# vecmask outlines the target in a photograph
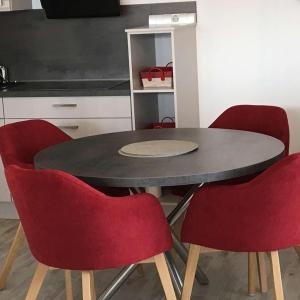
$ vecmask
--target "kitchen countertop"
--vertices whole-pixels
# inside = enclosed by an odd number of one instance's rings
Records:
[[[0,89],[0,97],[52,97],[85,96],[130,96],[130,85],[129,81],[123,80],[100,80],[98,81],[42,81],[22,82],[18,82],[4,89]]]

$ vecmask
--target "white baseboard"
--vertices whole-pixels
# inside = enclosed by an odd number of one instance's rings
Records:
[[[12,202],[0,202],[0,219],[19,219],[19,218],[14,205]]]

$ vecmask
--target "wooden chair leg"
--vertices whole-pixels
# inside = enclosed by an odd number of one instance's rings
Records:
[[[65,278],[66,297],[66,300],[73,300],[73,296],[72,281],[71,271],[69,270],[65,270],[64,274]]]
[[[47,273],[49,267],[40,263],[39,262],[33,278],[25,300],[36,300],[43,282]]]
[[[95,287],[94,272],[92,271],[90,271],[91,279],[91,290],[92,300],[96,300],[96,291]]]
[[[92,300],[91,282],[91,273],[88,271],[83,271],[82,274],[82,286],[83,300]]]
[[[175,300],[177,299],[175,293],[172,283],[170,275],[166,261],[164,254],[161,254],[156,256],[155,255],[154,259],[160,278],[165,294],[167,300]]]
[[[300,259],[300,245],[293,248],[295,249],[295,250],[299,257]]]
[[[257,254],[257,260],[259,279],[261,292],[263,293],[267,293],[268,291],[268,278],[267,274],[265,257],[265,253],[261,252],[260,252],[258,253]]]
[[[200,252],[200,246],[194,245],[191,244],[190,246],[187,264],[185,275],[184,283],[181,300],[190,300],[192,292],[194,281],[195,279],[195,275],[198,263]]]
[[[252,253],[248,253],[248,295],[250,296],[254,296],[256,293],[256,266],[257,262],[256,261],[256,253],[254,252],[250,252]]]
[[[0,278],[0,289],[1,289],[5,288],[6,282],[13,265],[14,262],[17,255],[17,253],[24,240],[24,232],[21,223],[20,223],[18,227],[17,231],[15,235],[14,240],[10,248],[9,252],[7,256],[2,271],[1,269]]]
[[[274,251],[276,252],[271,252],[271,260],[273,277],[275,290],[275,299],[278,300],[284,300],[284,297],[282,283],[281,274],[280,263],[279,258],[278,251]]]

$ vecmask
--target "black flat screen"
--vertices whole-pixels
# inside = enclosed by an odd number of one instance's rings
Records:
[[[120,4],[119,0],[41,0],[42,6],[44,9],[48,18],[74,18],[95,17],[99,17],[120,16]]]

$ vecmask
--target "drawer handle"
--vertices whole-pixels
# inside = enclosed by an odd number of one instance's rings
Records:
[[[53,104],[53,107],[77,107],[77,104]]]
[[[61,125],[57,127],[63,130],[65,129],[66,131],[66,129],[71,130],[78,130],[79,128],[79,126],[77,125]]]

